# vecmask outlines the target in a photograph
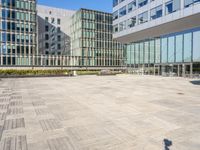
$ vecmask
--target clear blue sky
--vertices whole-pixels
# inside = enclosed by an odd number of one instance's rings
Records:
[[[110,12],[111,14],[112,10],[112,0],[38,0],[38,4],[40,4],[50,6],[61,8],[68,9],[77,10],[81,8],[84,8],[98,10],[108,12]]]

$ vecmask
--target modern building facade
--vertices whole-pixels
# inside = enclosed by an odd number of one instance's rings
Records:
[[[0,3],[0,57],[0,64],[3,65],[18,65],[22,64],[31,65],[33,60],[28,58],[30,57],[37,54],[36,32],[36,0],[1,0]]]
[[[141,71],[143,73],[147,73],[162,74],[173,73],[179,76],[184,76],[187,74],[191,75],[196,73],[199,74],[200,72],[200,12],[200,0],[136,0],[113,0],[113,23],[114,39],[127,44],[127,65],[131,68],[137,68],[137,71]]]
[[[71,18],[75,11],[71,10],[67,10],[63,9],[50,7],[46,6],[39,5],[37,6],[38,14],[38,44],[39,54],[54,55],[70,55],[71,47],[71,37],[70,32]]]
[[[119,43],[119,42],[113,40],[112,29],[113,31],[112,22],[112,14],[93,10],[83,9],[81,9],[75,13],[72,17],[71,33],[72,37],[72,56],[76,56],[82,58],[80,62],[79,61],[77,65],[91,66],[119,66],[123,65],[124,59],[124,45]]]

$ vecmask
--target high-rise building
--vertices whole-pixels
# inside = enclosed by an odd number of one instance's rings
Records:
[[[113,0],[113,23],[114,39],[124,43],[128,44],[127,49],[127,65],[132,68],[136,68],[145,73],[166,74],[171,73],[175,74],[179,76],[188,74],[189,75],[200,72],[200,25],[200,0]]]
[[[72,17],[72,23],[71,27],[72,37],[72,56],[77,56],[81,57],[81,59],[78,63],[77,65],[92,66],[119,66],[123,65],[124,57],[124,46],[118,42],[113,40],[112,29],[113,29],[112,24],[112,14],[93,10],[83,9],[81,9],[75,13]]]
[[[37,6],[38,14],[38,42],[39,54],[54,55],[70,55],[71,47],[71,37],[70,32],[71,18],[75,11],[71,10],[67,10],[63,9],[50,7],[46,6],[39,5]]]
[[[0,64],[3,65],[19,65],[23,63],[24,64],[28,65],[32,64],[32,59],[28,59],[37,53],[36,32],[36,0],[0,0],[0,54]]]

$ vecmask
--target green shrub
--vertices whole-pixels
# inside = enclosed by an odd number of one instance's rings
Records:
[[[0,75],[64,75],[69,74],[69,71],[67,70],[18,70],[12,69],[8,69],[6,70],[0,70]]]

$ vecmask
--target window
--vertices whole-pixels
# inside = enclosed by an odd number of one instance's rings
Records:
[[[145,41],[147,42],[144,42],[144,63],[147,63],[145,64],[149,63],[149,41]]]
[[[21,24],[21,30],[23,33],[24,29],[24,24]]]
[[[12,19],[15,19],[16,17],[16,12],[14,11],[12,11]]]
[[[24,35],[21,35],[21,42],[24,43]]]
[[[126,29],[126,21],[122,21],[124,22],[119,23],[119,31],[122,31]]]
[[[162,5],[159,6],[151,10],[151,20],[153,20],[157,18],[162,17]]]
[[[136,43],[135,46],[135,63],[138,64],[139,62],[139,57],[140,59],[139,55],[140,57],[139,47],[139,43]]]
[[[55,19],[53,18],[51,18],[51,23],[54,24],[55,23]]]
[[[45,48],[48,49],[49,47],[49,43],[45,43]]]
[[[45,21],[48,22],[48,17],[45,17]]]
[[[125,15],[126,15],[126,6],[122,7],[119,11],[119,17],[121,17]]]
[[[184,0],[184,6],[187,7],[188,7],[195,3],[200,2],[200,0]]]
[[[29,25],[27,23],[25,26],[26,30],[24,31],[28,32],[29,30]]]
[[[170,1],[165,4],[165,8],[166,12],[165,10],[166,15],[174,12],[180,9],[180,0],[172,0],[174,1]]]
[[[25,8],[24,5],[24,1],[21,1],[21,8],[24,9]]]
[[[140,57],[140,64],[143,64],[144,62],[144,44],[145,43],[141,42],[139,44],[139,50],[140,48],[139,52],[140,54],[139,53]]]
[[[113,7],[117,6],[118,4],[118,0],[113,0]]]
[[[168,36],[168,61],[169,63],[173,63],[175,58],[174,56],[175,52],[175,40],[174,36],[170,36],[169,38]]]
[[[29,14],[26,13],[25,16],[25,20],[28,21],[29,21]]]
[[[124,1],[126,0],[119,0],[119,4],[120,3]]]
[[[168,43],[167,45],[168,41],[167,38],[162,38],[161,43],[161,48],[162,56],[161,54],[162,63],[167,63],[167,56],[168,52],[167,51],[168,47]]]
[[[59,50],[61,49],[61,44],[57,44],[58,51]]]
[[[173,12],[173,1],[169,1],[171,2],[166,3],[165,10],[166,10],[166,14],[169,14]]]
[[[175,47],[176,45],[176,53],[175,51],[176,59],[175,58],[176,62],[182,62],[183,60],[183,35],[181,34],[182,35],[177,35],[175,39],[177,40],[175,40],[176,44]]]
[[[6,20],[7,16],[7,11],[4,9],[2,9],[2,18],[5,18]]]
[[[57,20],[57,24],[60,25],[61,24],[61,20],[58,18]]]
[[[47,34],[45,34],[45,40],[49,40],[49,35]]]
[[[133,18],[128,19],[127,24],[128,28],[131,28],[135,26],[136,24],[136,17],[131,17]]]
[[[193,60],[194,62],[197,61],[199,62],[200,60],[200,41],[199,43],[200,39],[200,31],[195,31],[197,32],[193,32]]]
[[[161,42],[160,38],[159,38],[155,40],[155,61],[156,63],[160,63],[161,56],[160,58],[161,51]]]
[[[12,22],[11,27],[12,25],[11,29],[12,27],[12,31],[15,31],[15,28],[16,26],[14,22]]]
[[[138,15],[138,24],[142,24],[143,23],[148,22],[148,12],[147,11],[143,13]]]
[[[5,42],[6,42],[6,33],[2,33],[2,41]]]
[[[149,44],[150,48],[149,55],[149,59],[150,63],[154,63],[155,61],[155,40],[150,40]]]
[[[49,30],[49,26],[47,24],[45,27],[45,31],[48,32]]]
[[[61,41],[61,36],[59,34],[57,37],[58,42],[59,41]]]
[[[26,43],[29,43],[29,37],[30,36],[26,35]]]
[[[134,0],[134,1],[128,4],[128,13],[129,13],[134,10],[136,9],[136,0]]]
[[[21,12],[21,20],[25,20],[25,16],[24,13]]]
[[[119,19],[118,18],[118,11],[115,11],[113,14],[113,20]]]
[[[148,2],[148,0],[138,0],[138,6],[139,8],[147,4]]]
[[[192,33],[188,33],[184,34],[184,62],[190,62],[191,61],[191,57],[192,45]]]
[[[114,33],[118,32],[118,25],[114,25],[113,27],[113,31]]]
[[[61,31],[60,27],[57,27],[57,33],[60,33]]]
[[[5,21],[2,21],[2,28],[3,30],[7,30],[7,26]]]
[[[16,26],[17,28],[18,33],[20,30],[20,24],[17,24]]]
[[[16,8],[20,8],[20,2],[18,1],[16,1]]]
[[[17,43],[21,42],[20,41],[20,35],[18,33],[17,38]]]

